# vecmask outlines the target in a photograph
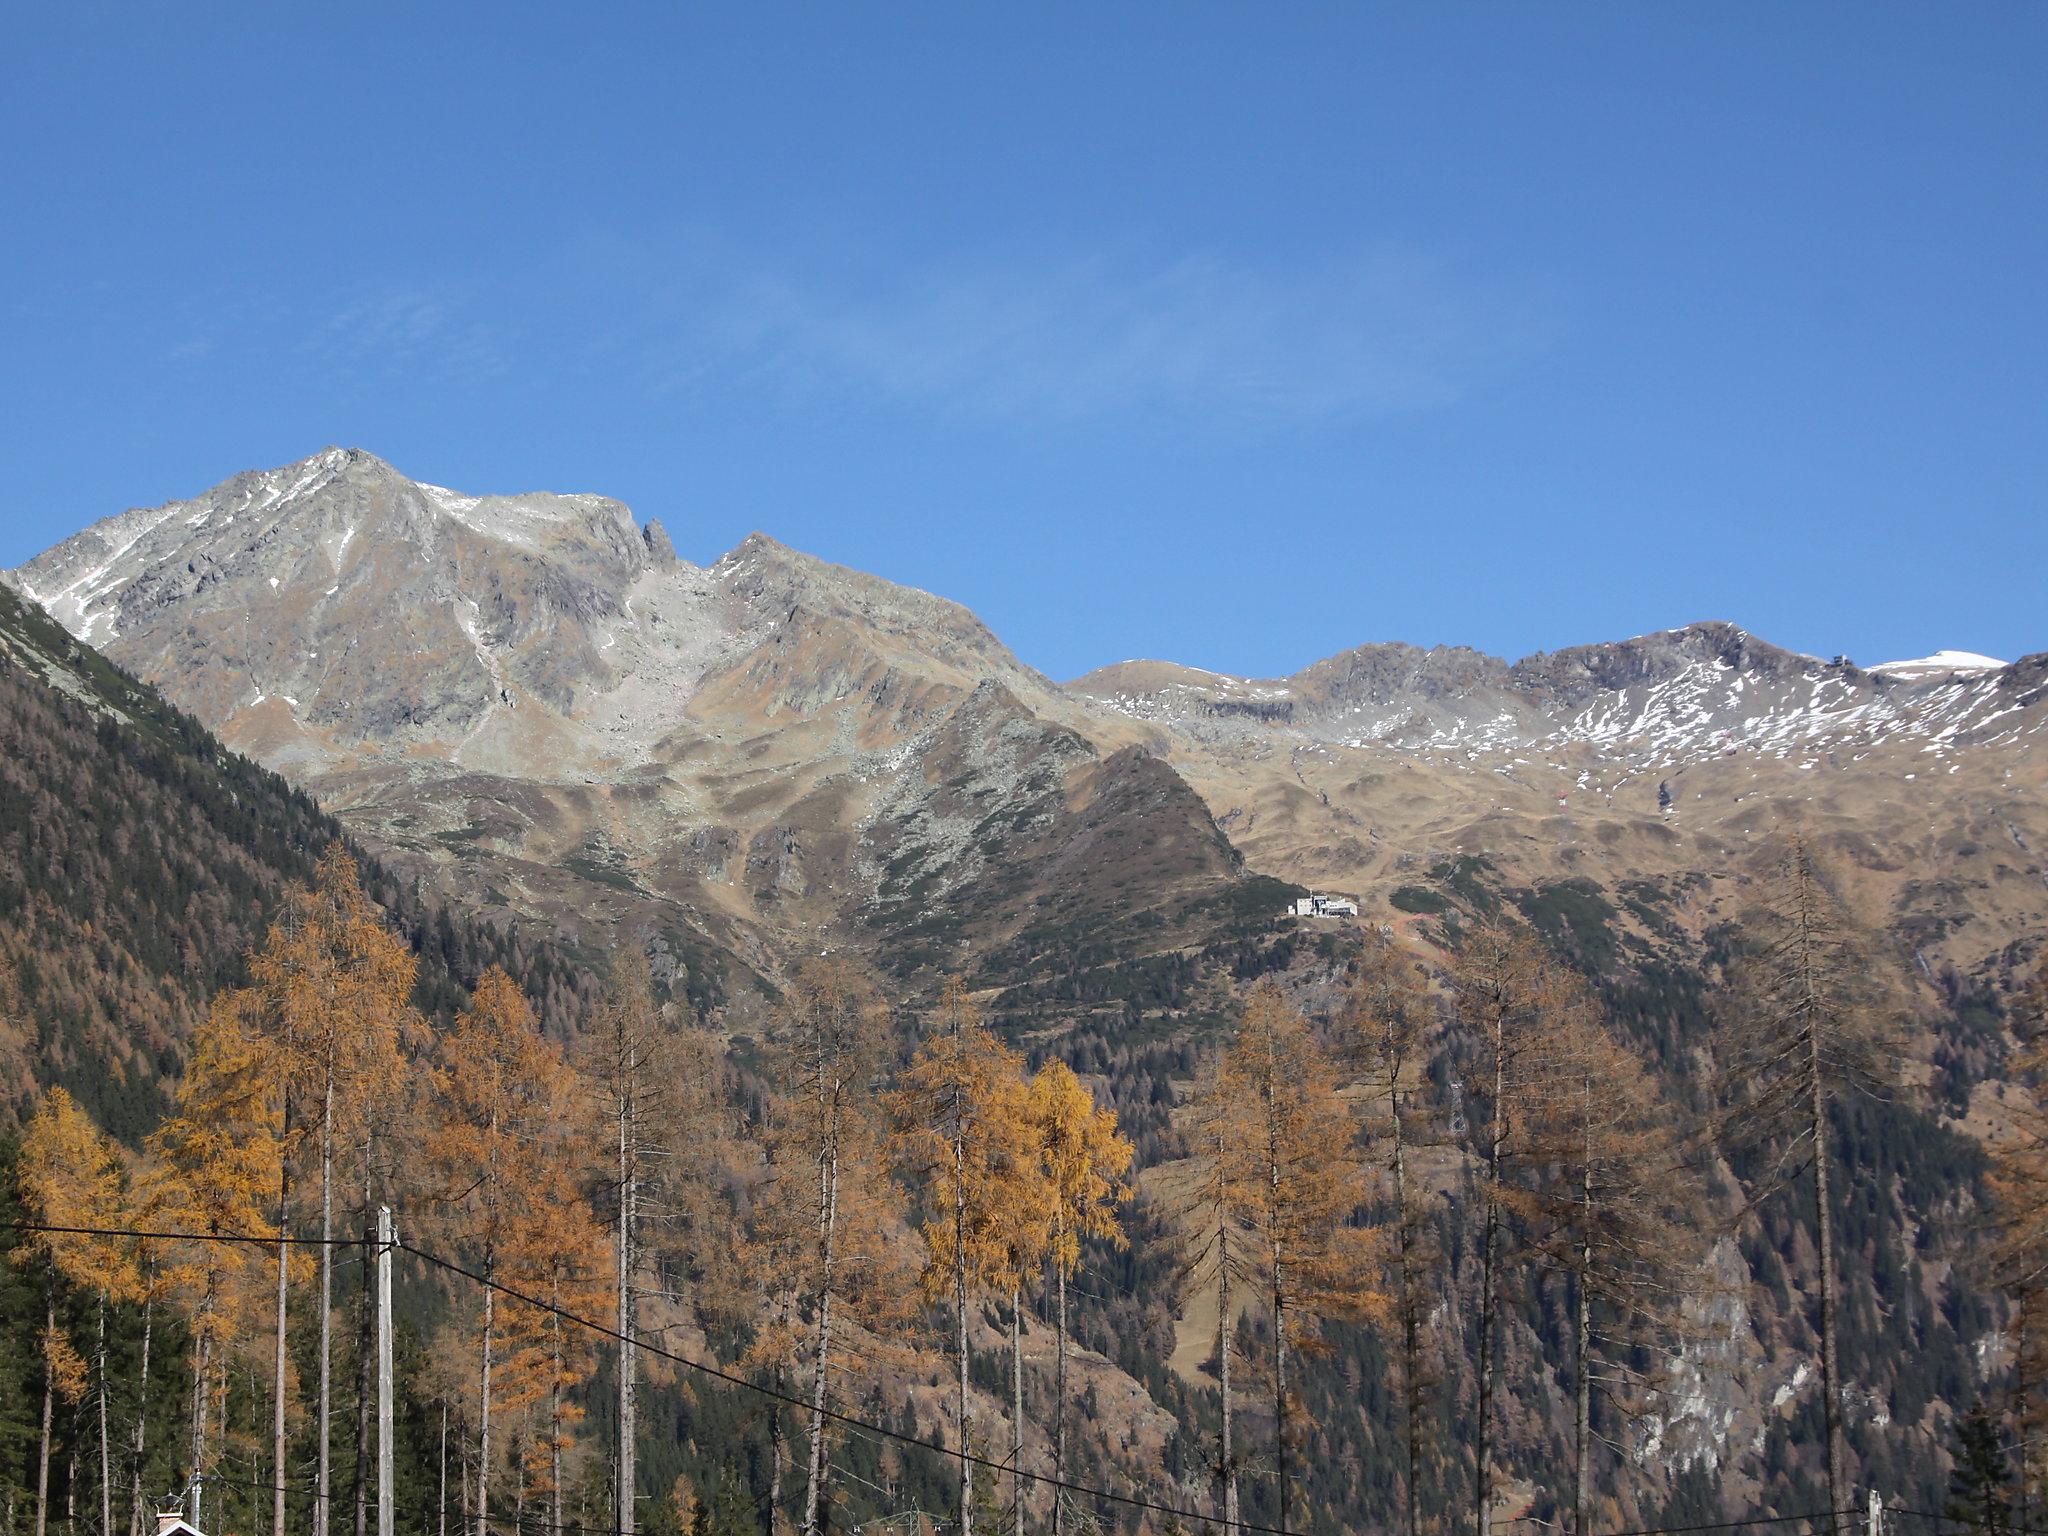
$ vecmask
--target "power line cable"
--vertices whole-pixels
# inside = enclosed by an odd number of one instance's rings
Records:
[[[549,1315],[721,1381],[806,1412],[817,1413],[839,1425],[922,1449],[938,1456],[1070,1492],[1152,1512],[1208,1523],[1211,1518],[1198,1512],[1032,1472],[962,1450],[951,1450],[913,1435],[811,1403],[637,1337],[629,1338],[612,1328],[525,1293],[400,1239],[391,1246],[436,1267]],[[328,1238],[226,1233],[186,1233],[130,1229],[73,1227],[22,1222],[0,1222],[0,1230],[169,1241],[223,1241],[270,1247],[280,1245],[364,1247],[377,1241],[369,1236]],[[1849,1518],[1861,1511],[1815,1512],[1671,1527],[1652,1527],[1605,1533],[1600,1536],[1687,1536],[1759,1526]],[[1955,1524],[1971,1523],[1956,1517],[1887,1504],[1889,1511]],[[587,1536],[629,1536],[624,1531],[588,1526],[553,1526],[541,1521],[543,1529],[576,1530]],[[1255,1536],[1299,1536],[1286,1530],[1239,1520],[1236,1527]],[[2048,1536],[2048,1529],[2001,1526],[2011,1536]],[[278,1491],[274,1486],[218,1477],[210,1478],[264,1491]]]
[[[1023,1478],[1067,1492],[1186,1520],[1208,1520],[1198,1512],[1009,1466],[963,1449],[956,1450],[810,1402],[660,1346],[642,1337],[631,1337],[487,1277],[428,1250],[397,1239],[392,1246],[436,1267],[549,1315],[725,1383],[835,1422],[930,1452],[945,1459]],[[167,1241],[218,1241],[274,1248],[279,1244],[315,1246],[361,1246],[377,1241],[368,1237],[327,1238],[229,1233],[197,1233],[118,1228],[86,1228],[22,1222],[0,1222],[0,1230]],[[1236,1528],[1253,1536],[1302,1536],[1298,1533],[1239,1520]]]

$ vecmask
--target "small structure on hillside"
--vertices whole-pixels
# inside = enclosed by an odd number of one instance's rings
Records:
[[[1356,917],[1359,913],[1359,905],[1355,898],[1311,892],[1293,903],[1293,915],[1307,917]]]

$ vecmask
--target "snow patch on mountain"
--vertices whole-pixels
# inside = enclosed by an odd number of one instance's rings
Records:
[[[1979,673],[2003,669],[2007,662],[1976,653],[1951,649],[1944,649],[1924,658],[1890,661],[1878,664],[1869,669],[1872,673],[1917,680],[1948,674]]]

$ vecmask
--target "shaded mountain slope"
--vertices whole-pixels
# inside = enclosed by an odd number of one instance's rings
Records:
[[[0,1060],[9,1089],[0,1113],[11,1119],[39,1084],[61,1083],[113,1130],[132,1135],[155,1121],[190,1029],[215,991],[243,980],[245,953],[260,939],[285,890],[308,879],[317,855],[344,829],[277,774],[221,747],[199,723],[71,637],[37,608],[0,588]],[[545,936],[462,923],[371,863],[367,884],[407,933],[422,959],[419,1001],[444,1012],[486,964],[514,965],[557,1020],[566,1022],[578,1006],[577,981]]]

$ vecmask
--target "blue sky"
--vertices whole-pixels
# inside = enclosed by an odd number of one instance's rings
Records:
[[[1507,656],[1722,616],[1789,646],[1872,661],[1954,645],[2007,657],[2048,647],[2048,5],[967,5],[15,7],[0,105],[0,564],[13,564],[96,518],[345,443],[462,490],[602,490],[665,522],[685,556],[708,561],[751,531],[968,602],[1027,660],[1060,677],[1139,654],[1271,674],[1370,639],[1472,644]]]

